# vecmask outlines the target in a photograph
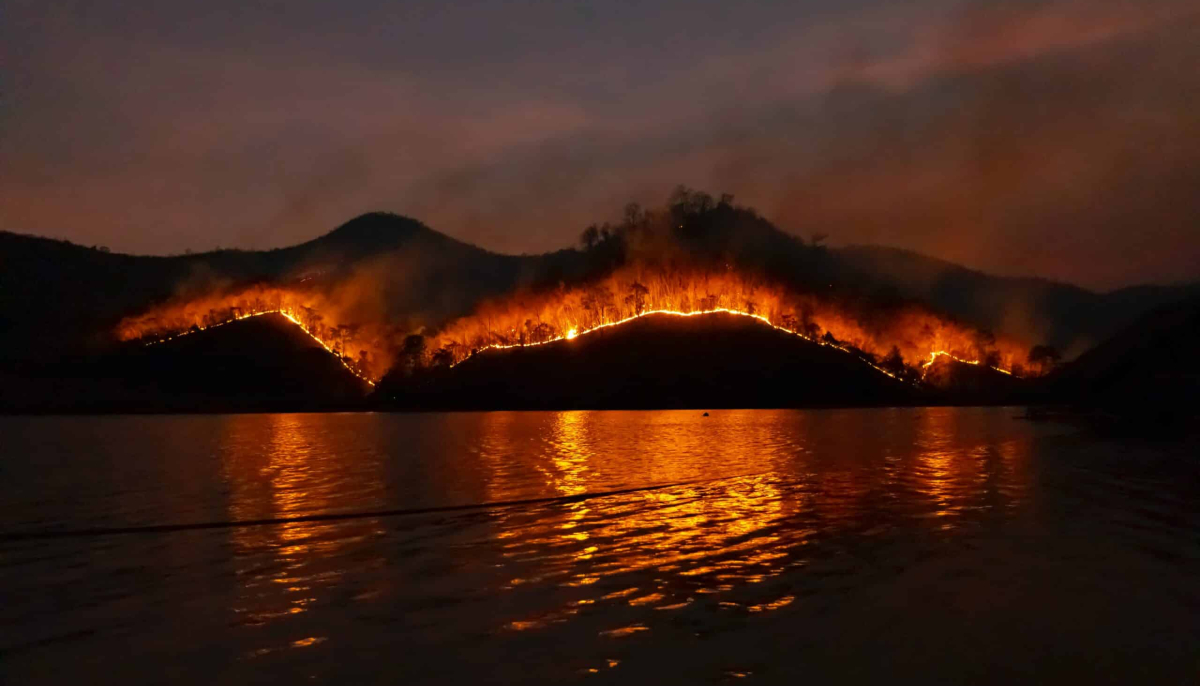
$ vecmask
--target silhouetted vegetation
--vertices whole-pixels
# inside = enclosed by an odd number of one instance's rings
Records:
[[[630,324],[551,345],[520,348],[476,356],[450,370],[439,371],[436,366],[408,377],[392,373],[379,384],[375,397],[383,406],[399,409],[633,408],[652,407],[782,407],[899,404],[914,402],[922,395],[911,385],[890,379],[842,352],[811,343],[743,317],[724,315],[690,318],[651,315]]]
[[[206,412],[359,409],[366,407],[367,386],[310,338],[277,314],[246,319],[199,335],[187,336],[159,345],[129,347],[100,355],[10,366],[0,362],[0,407],[10,411],[41,412]]]
[[[394,371],[410,376],[445,368],[472,353],[453,341],[439,342],[434,349],[411,350],[404,336],[434,332],[441,322],[472,312],[482,302],[522,289],[535,293],[594,283],[597,277],[632,263],[664,266],[666,273],[683,263],[758,274],[800,292],[817,293],[867,317],[883,315],[906,302],[923,301],[974,323],[1001,331],[1009,305],[1045,323],[1045,340],[1014,366],[1014,371],[1046,372],[1062,367],[1062,346],[1080,338],[1097,339],[1151,306],[1197,291],[1197,287],[1139,287],[1102,295],[1044,281],[996,278],[909,253],[875,248],[828,249],[824,233],[805,226],[809,241],[780,230],[729,195],[714,196],[680,187],[657,209],[626,205],[618,221],[586,227],[580,237],[580,247],[537,256],[500,256],[448,238],[411,219],[383,213],[366,214],[311,242],[270,251],[225,250],[168,257],[139,257],[112,253],[103,248],[0,232],[0,354],[10,366],[38,364],[47,370],[67,358],[92,359],[121,351],[111,333],[121,317],[144,311],[152,304],[258,284],[299,285],[339,297],[358,289],[376,311],[361,312],[361,301],[336,320],[322,310],[304,314],[306,325],[321,331],[336,355],[353,368],[383,374],[380,364],[363,334],[364,317],[384,317],[395,326],[388,343],[399,353]],[[581,308],[598,322],[625,306],[640,312],[647,306],[647,293],[633,285],[618,292],[601,285],[589,286]],[[780,324],[809,338],[843,345],[801,307]],[[878,359],[861,350],[861,358],[908,379],[923,361],[877,350]],[[513,342],[543,342],[565,334],[550,321],[528,318]],[[222,321],[258,306],[233,303],[206,313],[207,321]],[[983,334],[974,351],[985,364],[996,361],[995,339]],[[752,298],[743,307],[756,313],[761,304]]]
[[[1029,366],[1039,368],[1043,373],[1047,373],[1057,367],[1061,359],[1060,353],[1053,347],[1046,345],[1036,345],[1031,348],[1027,360]]]

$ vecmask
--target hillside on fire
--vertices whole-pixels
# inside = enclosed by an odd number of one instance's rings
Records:
[[[127,346],[116,352],[46,363],[27,363],[19,374],[0,370],[0,405],[10,411],[110,413],[304,411],[364,408],[370,385],[292,323],[276,314],[237,321],[196,335],[184,335],[152,346]]]
[[[250,368],[269,367],[287,348],[272,331],[285,328],[328,361],[332,376],[300,362],[283,375],[316,376],[336,392],[307,391],[312,408],[357,402],[377,382],[375,398],[398,406],[525,406],[679,405],[684,397],[714,399],[708,406],[743,406],[901,403],[918,396],[922,402],[1000,402],[1029,393],[1067,360],[1156,305],[1178,301],[1196,286],[1142,288],[1137,299],[1036,280],[993,277],[903,251],[879,248],[827,249],[824,236],[782,231],[749,207],[681,187],[658,209],[628,204],[618,221],[586,227],[576,247],[536,256],[499,255],[449,238],[412,219],[381,213],[364,215],[317,239],[293,247],[261,252],[227,250],[162,258],[122,255],[52,240],[0,233],[5,269],[0,270],[0,374],[36,397],[56,379],[71,379],[63,404],[90,391],[79,379],[105,378],[129,396],[124,405],[146,405],[171,385],[142,383],[163,376],[145,351],[157,347],[174,351],[173,365],[198,369],[212,388],[175,394],[215,408],[224,392],[238,408],[248,394],[271,398],[266,384],[237,385],[256,374],[187,360],[188,355],[207,356],[198,342],[240,336],[230,355],[244,354]],[[0,400],[7,410],[31,405],[11,391]],[[799,389],[804,379],[820,380],[821,394]],[[594,368],[583,365],[581,350],[596,356]],[[673,395],[652,390],[674,385]]]
[[[399,366],[381,381],[376,395],[384,407],[403,409],[501,409],[710,408],[799,407],[909,404],[927,396],[912,382],[873,367],[846,351],[800,338],[750,317],[721,313],[686,316],[661,313],[644,315],[629,323],[543,344],[479,353],[457,365],[413,370]]]

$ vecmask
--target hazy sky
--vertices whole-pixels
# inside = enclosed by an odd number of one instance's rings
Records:
[[[161,253],[225,246],[265,249],[310,239],[365,210],[389,210],[419,218],[440,231],[500,252],[542,251],[570,244],[588,222],[616,218],[626,200],[658,205],[677,183],[735,195],[790,231],[829,233],[834,244],[877,243],[906,247],[996,273],[1042,275],[1098,288],[1200,277],[1200,12],[1194,0],[926,0],[578,2],[211,0],[206,2],[5,0],[0,5],[0,227],[134,252]]]

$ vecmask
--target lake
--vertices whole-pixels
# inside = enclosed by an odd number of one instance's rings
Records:
[[[1088,429],[1022,420],[1023,408],[918,408],[802,411],[698,411],[49,417],[0,417],[0,600],[0,681],[7,683],[687,683],[837,681],[1184,683],[1200,677],[1200,465],[1195,444],[1104,439]]]

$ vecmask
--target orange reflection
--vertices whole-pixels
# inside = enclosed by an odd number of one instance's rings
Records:
[[[602,412],[533,413],[489,420],[496,431],[487,437],[481,459],[485,468],[497,468],[488,478],[489,500],[503,500],[529,496],[513,478],[517,471],[509,462],[521,451],[550,494],[569,496],[600,493],[636,485],[663,484],[662,488],[538,507],[497,510],[491,534],[506,568],[514,571],[506,590],[525,595],[551,584],[561,590],[562,604],[513,619],[513,627],[536,629],[620,605],[631,611],[682,611],[704,601],[752,616],[796,606],[798,596],[775,581],[785,572],[809,565],[814,547],[841,538],[879,535],[900,520],[945,531],[987,513],[997,488],[1020,490],[1025,482],[1019,474],[1028,443],[999,441],[969,409],[935,408],[914,411],[722,412],[701,421],[693,412],[616,413]],[[654,627],[648,617],[639,626]]]
[[[326,430],[338,421],[335,415],[248,415],[231,417],[222,446],[223,473],[229,492],[229,518],[236,521],[283,518],[376,507],[383,501],[378,477],[362,482],[364,462],[349,469],[338,447],[340,434]],[[381,533],[378,520],[366,519],[327,524],[289,522],[266,526],[238,527],[230,529],[242,594],[233,610],[241,624],[262,625],[303,614],[336,587],[347,570],[338,562],[348,549]],[[327,637],[307,635],[288,642],[292,648],[308,647],[325,641]],[[346,488],[352,479],[360,488]],[[270,652],[274,648],[264,648],[251,653]]]
[[[932,514],[940,518],[947,518],[941,527],[949,529],[955,526],[966,508],[990,508],[997,500],[995,490],[1010,481],[1019,486],[1005,485],[1006,497],[1021,494],[1028,486],[1025,459],[1029,446],[1023,441],[991,434],[993,423],[984,422],[983,410],[976,408],[951,408],[941,407],[920,409],[915,445],[918,450],[914,467],[916,491],[925,497]],[[978,436],[975,440],[967,442],[962,440],[963,435]]]
[[[515,578],[509,589],[536,581],[551,581],[566,589],[592,589],[563,609],[552,610],[514,621],[509,628],[538,628],[573,616],[581,606],[602,602],[652,609],[685,608],[696,594],[719,592],[738,584],[752,584],[779,574],[786,568],[772,528],[790,509],[771,475],[755,475],[663,490],[645,491],[616,498],[567,503],[546,512],[511,511],[499,513],[501,527],[494,533],[505,557],[520,566],[534,560],[538,571]],[[705,463],[680,456],[701,453],[706,442],[705,427],[674,427],[668,419],[635,437],[631,454],[599,457],[594,446],[612,441],[605,434],[606,425],[619,413],[566,412],[550,415],[535,465],[551,491],[566,496],[610,490],[622,483],[619,469],[627,481],[651,476],[654,482],[678,483],[704,477]],[[754,462],[753,456],[734,456],[727,453],[771,440],[763,431],[748,431],[742,445],[726,441],[721,448],[727,460]],[[654,577],[650,586],[611,586],[635,572]],[[496,479],[492,499],[503,500],[513,496],[503,491],[503,479]],[[646,629],[640,625],[609,630],[612,637]],[[507,444],[506,439],[485,441],[495,449]],[[497,456],[482,455],[485,464],[498,464]]]

